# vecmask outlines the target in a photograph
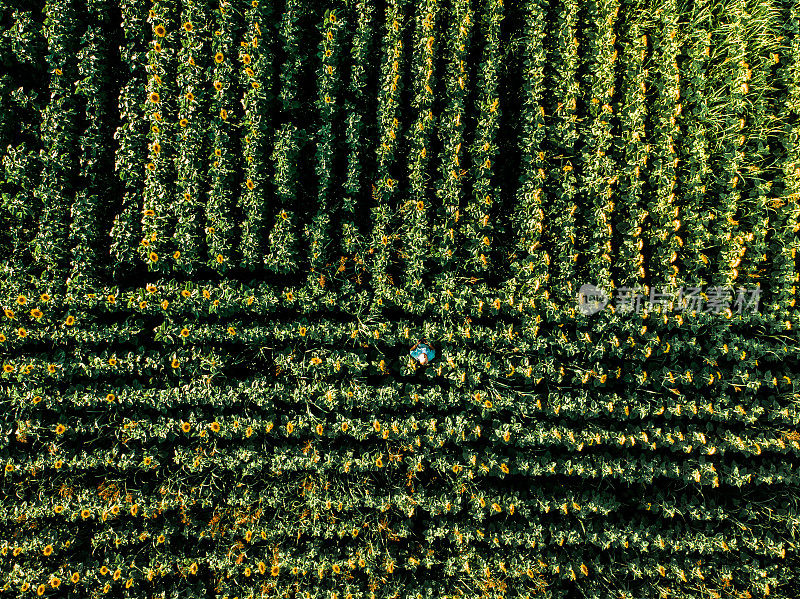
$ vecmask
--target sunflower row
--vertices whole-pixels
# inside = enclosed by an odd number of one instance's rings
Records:
[[[536,294],[543,283],[549,280],[548,267],[549,258],[542,244],[544,233],[544,206],[543,187],[545,176],[545,155],[541,148],[545,137],[545,116],[543,88],[546,53],[544,49],[545,25],[542,9],[535,0],[526,6],[526,30],[521,47],[528,58],[524,64],[522,74],[524,92],[522,110],[520,117],[522,121],[520,138],[522,179],[516,200],[517,209],[512,217],[512,224],[519,233],[516,251],[523,256],[514,275],[519,280],[524,280],[525,295]]]
[[[774,227],[777,250],[770,253],[771,262],[770,281],[774,281],[775,285],[772,297],[767,299],[768,306],[778,311],[780,319],[787,317],[795,311],[795,290],[800,277],[797,259],[798,249],[797,234],[800,229],[800,213],[796,208],[788,209],[789,201],[797,197],[800,189],[800,175],[796,167],[800,153],[800,147],[795,136],[779,166],[783,173],[780,179],[782,186],[782,197],[776,199],[771,206],[778,210],[770,224]],[[800,90],[796,78],[797,65],[800,58],[800,44],[795,36],[789,34],[791,20],[797,17],[800,10],[794,4],[790,6],[788,19],[784,24],[784,32],[787,40],[781,49],[781,55],[785,52],[786,58],[779,57],[779,64],[776,75],[790,93],[784,98],[784,111],[788,114],[798,114],[800,110]],[[797,126],[791,127],[792,135],[796,136]]]
[[[239,10],[225,0],[212,14],[214,18],[209,25],[214,29],[211,41],[210,53],[214,56],[211,74],[212,81],[206,81],[205,85],[213,85],[212,96],[205,129],[210,132],[213,152],[208,158],[211,162],[209,195],[205,212],[205,231],[208,248],[206,264],[216,271],[225,272],[238,260],[236,243],[238,238],[234,210],[243,185],[239,162],[242,138],[241,125],[243,118],[240,99],[243,94],[237,70],[244,67],[236,64],[238,50],[242,37],[243,21],[238,17]]]
[[[647,213],[644,207],[643,190],[645,182],[642,170],[646,168],[649,147],[644,144],[645,126],[648,119],[646,97],[648,72],[643,67],[648,45],[648,37],[643,31],[643,26],[636,22],[628,26],[623,58],[626,66],[623,77],[622,93],[624,109],[620,111],[619,117],[624,145],[624,160],[620,168],[617,191],[620,203],[618,227],[624,236],[618,250],[615,269],[619,274],[615,281],[618,287],[634,288],[643,284],[645,279],[644,241],[641,236],[643,231],[642,225]]]
[[[436,57],[438,28],[441,17],[438,0],[426,0],[417,12],[415,21],[411,63],[411,78],[412,96],[409,103],[413,109],[413,121],[406,133],[408,183],[408,199],[400,205],[402,251],[401,255],[404,272],[402,286],[416,294],[419,290],[431,241],[429,237],[431,206],[430,200],[431,192],[427,178],[427,169],[431,159],[428,153],[435,121],[433,112],[435,79],[434,70],[434,61]]]
[[[32,256],[36,262],[44,267],[44,277],[54,282],[55,272],[62,272],[69,266],[69,209],[76,192],[70,173],[79,170],[80,136],[76,123],[83,111],[73,92],[73,84],[78,78],[77,52],[86,29],[78,20],[76,7],[64,0],[51,0],[44,5],[44,13],[50,16],[45,22],[43,32],[48,44],[46,60],[50,74],[49,85],[50,102],[43,108],[40,138],[42,146],[40,154],[42,168],[38,185],[31,192],[40,204],[39,210],[38,229],[32,243]]]
[[[575,121],[579,88],[577,73],[579,66],[578,52],[579,42],[577,37],[578,5],[576,1],[570,0],[560,6],[551,28],[555,54],[553,75],[555,86],[554,94],[557,104],[546,130],[545,142],[555,154],[551,162],[545,183],[544,192],[550,210],[545,214],[544,222],[553,224],[547,235],[546,247],[553,251],[545,253],[544,262],[549,267],[548,290],[553,289],[553,299],[565,305],[575,297],[577,290],[572,288],[576,279],[576,267],[578,251],[575,245],[576,235],[576,220],[580,215],[576,201],[577,186],[572,159],[563,160],[565,156],[574,156],[578,135]]]
[[[192,273],[207,251],[203,233],[204,202],[207,191],[207,160],[211,150],[205,132],[210,125],[207,118],[211,95],[205,75],[214,59],[210,55],[210,39],[212,34],[208,18],[198,4],[188,4],[181,7],[179,22],[180,46],[176,53],[176,63],[177,125],[174,129],[177,149],[174,159],[175,177],[172,203],[174,208],[176,222],[172,243],[174,247],[173,257],[175,270]]]
[[[144,107],[147,101],[148,68],[141,59],[141,55],[146,53],[146,43],[151,34],[146,20],[147,4],[142,0],[131,0],[121,3],[122,23],[124,43],[119,49],[126,79],[122,87],[119,100],[120,124],[114,136],[119,144],[115,154],[115,170],[121,186],[122,198],[114,216],[110,232],[111,241],[110,252],[113,263],[112,269],[115,276],[132,269],[138,261],[138,250],[142,237],[142,220],[141,184],[147,161],[142,149],[147,146],[149,121],[145,117]]]
[[[440,130],[441,148],[438,164],[439,177],[435,185],[436,197],[441,206],[441,215],[433,227],[432,233],[438,253],[437,259],[446,271],[454,259],[454,255],[462,244],[462,239],[456,241],[455,232],[462,227],[459,222],[461,214],[464,178],[468,173],[468,159],[464,156],[468,151],[465,135],[467,112],[468,77],[467,64],[468,49],[471,45],[476,18],[468,0],[456,0],[452,9],[446,33],[446,72],[442,78],[445,88],[445,105],[440,118]]]
[[[664,21],[660,28],[663,32],[662,36],[652,38],[653,43],[652,56],[655,72],[646,82],[657,91],[652,112],[657,116],[652,136],[653,142],[652,161],[646,175],[650,188],[654,190],[653,197],[647,205],[649,221],[643,223],[651,233],[643,240],[650,246],[647,252],[651,261],[652,282],[676,285],[679,268],[676,262],[683,242],[680,236],[680,206],[677,199],[680,193],[677,177],[679,161],[676,145],[680,140],[680,126],[678,122],[680,111],[677,106],[681,98],[680,74],[677,61],[682,41],[678,36],[678,24],[675,6],[671,5],[663,14]]]
[[[373,20],[375,9],[372,0],[362,0],[356,3],[354,13],[351,17],[355,24],[351,51],[352,61],[347,89],[343,96],[343,114],[346,115],[345,142],[347,149],[346,175],[343,185],[342,212],[340,235],[338,246],[343,256],[353,254],[363,246],[362,234],[355,220],[358,206],[365,195],[366,179],[364,164],[368,150],[364,139],[366,127],[363,114],[366,105],[367,67],[370,63],[375,25]],[[343,262],[336,272],[344,272],[346,268]]]
[[[325,264],[330,262],[331,249],[329,242],[332,226],[332,219],[336,212],[332,210],[334,188],[338,193],[338,187],[332,188],[335,156],[339,153],[339,144],[336,140],[340,135],[338,124],[343,83],[344,61],[342,56],[349,27],[345,19],[334,10],[327,13],[319,28],[321,36],[318,55],[321,63],[317,75],[318,98],[315,105],[320,116],[320,124],[316,134],[315,172],[318,183],[316,195],[317,205],[316,213],[312,212],[312,219],[305,232],[305,245],[310,268],[309,281],[317,282],[319,275],[315,273]],[[319,287],[325,287],[323,281]]]
[[[179,32],[177,24],[179,15],[176,3],[168,0],[154,2],[148,18],[152,31],[149,46],[147,71],[148,71],[146,120],[150,121],[148,160],[144,174],[143,191],[142,237],[138,246],[138,252],[142,262],[155,272],[167,272],[168,268],[161,258],[171,249],[170,242],[175,226],[175,216],[172,198],[178,135],[176,123],[179,110],[176,85],[176,74]]]
[[[477,68],[476,88],[480,90],[476,101],[478,105],[474,138],[470,152],[473,175],[471,192],[464,201],[465,223],[462,227],[467,264],[467,268],[478,272],[487,271],[490,261],[489,257],[497,252],[492,246],[493,241],[494,223],[490,224],[492,205],[497,206],[493,184],[494,171],[493,167],[498,151],[497,141],[500,115],[500,106],[498,68],[500,61],[501,39],[501,23],[504,17],[502,1],[484,3],[476,34],[484,37],[483,54]]]
[[[708,257],[703,253],[711,244],[709,221],[703,218],[709,171],[709,130],[707,124],[709,106],[707,96],[711,41],[712,36],[708,1],[698,5],[696,20],[698,25],[687,41],[690,46],[687,51],[689,57],[685,71],[684,98],[675,108],[681,107],[681,114],[685,114],[685,126],[684,143],[679,144],[677,158],[685,163],[683,180],[686,186],[683,195],[685,202],[679,207],[683,212],[682,219],[676,219],[676,225],[684,228],[682,250],[680,254],[681,261],[690,271],[695,281],[706,281],[710,279],[711,266]],[[675,274],[680,285],[689,281],[688,272]]]
[[[274,210],[274,204],[266,199],[272,197],[272,190],[265,175],[269,171],[267,162],[269,138],[266,132],[270,124],[268,116],[274,112],[272,82],[276,59],[270,50],[272,31],[271,23],[276,17],[270,2],[252,2],[245,12],[246,30],[242,32],[243,38],[238,54],[240,64],[238,68],[240,88],[244,90],[241,102],[243,109],[243,127],[246,132],[241,148],[244,177],[243,187],[238,199],[239,210],[242,214],[241,231],[241,247],[242,265],[252,271],[262,264],[264,254],[270,215]]]
[[[593,35],[589,52],[592,58],[590,71],[592,75],[587,83],[590,97],[587,105],[590,122],[582,130],[588,139],[581,141],[579,187],[587,197],[578,196],[578,202],[592,214],[578,231],[588,249],[587,264],[580,266],[590,281],[602,288],[610,288],[611,280],[612,251],[611,241],[613,230],[612,226],[615,192],[614,188],[617,169],[616,153],[612,147],[612,127],[616,126],[618,119],[614,113],[615,98],[614,89],[617,56],[615,27],[620,7],[618,1],[606,2],[592,2],[588,4],[585,19],[591,24]]]
[[[72,207],[72,214],[79,215],[70,228],[68,245],[71,249],[70,278],[77,283],[84,279],[97,281],[101,273],[107,270],[101,262],[100,250],[105,232],[101,228],[109,201],[104,197],[109,188],[113,188],[109,156],[100,151],[111,141],[113,134],[110,125],[109,91],[107,85],[110,73],[106,62],[111,51],[111,44],[100,28],[92,27],[87,30],[84,44],[78,52],[78,73],[81,79],[75,94],[84,97],[88,125],[80,137],[81,159],[81,175],[87,182],[86,188],[77,191]],[[91,5],[92,21],[107,26],[110,19],[110,5],[106,2],[100,2]]]

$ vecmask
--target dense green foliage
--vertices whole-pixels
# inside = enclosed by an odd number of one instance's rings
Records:
[[[0,597],[294,597],[336,599],[483,597],[739,599],[800,596],[800,372],[796,297],[800,219],[800,8],[799,0],[562,0],[371,0],[181,3],[171,0],[1,0],[0,10],[0,255],[3,259],[0,325]],[[656,292],[692,288],[762,288],[758,311],[657,309],[628,314],[611,305],[590,316],[579,311],[576,294],[583,283]],[[423,369],[407,350],[424,335],[436,346],[437,358]]]

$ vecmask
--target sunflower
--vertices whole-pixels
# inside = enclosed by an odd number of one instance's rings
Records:
[[[48,371],[50,374],[54,374],[56,371],[56,365],[52,364],[49,364],[48,367]]]
[[[14,467],[12,464],[8,463],[5,467],[5,471],[7,472],[11,472],[14,471]]]
[[[19,337],[22,338],[26,337],[27,335],[27,331],[23,328],[20,327],[17,331]]]
[[[115,297],[112,295],[108,295],[107,298],[108,303],[112,303],[111,304],[115,303]]]
[[[193,27],[192,23],[187,21],[183,25],[183,29],[188,32],[191,32],[193,29]]]
[[[50,543],[44,547],[43,552],[44,556],[50,556],[53,551],[53,547]]]
[[[158,255],[154,252],[150,252],[149,257],[149,258],[152,262],[156,262],[158,259]]]
[[[138,512],[138,506],[137,504],[133,504],[130,508],[130,513],[132,516],[136,516]]]
[[[55,513],[58,514],[62,513],[64,508],[62,505],[56,505],[54,508]]]
[[[78,583],[80,579],[80,575],[78,572],[74,572],[76,573],[73,573],[70,579],[73,584]]]
[[[62,424],[58,424],[55,429],[56,434],[60,435],[64,433],[66,429],[66,427]]]
[[[68,315],[66,319],[65,323],[67,326],[71,326],[75,323],[75,319],[72,315]]]
[[[221,91],[222,89],[222,83],[219,81],[215,81],[214,84],[213,84],[216,91]]]
[[[249,65],[251,62],[251,58],[249,54],[244,54],[242,58],[243,63]]]
[[[484,406],[487,408],[491,408],[493,404],[492,403],[490,400],[486,400],[484,403]]]
[[[160,97],[158,93],[157,92],[153,92],[149,95],[149,99],[152,103],[156,104],[160,102]]]
[[[180,362],[178,359],[174,359],[171,361],[171,365],[173,369],[175,369],[179,368],[180,364]]]
[[[84,519],[88,519],[91,514],[90,510],[86,509],[83,509],[81,512],[81,517]]]
[[[164,37],[166,34],[166,30],[164,26],[162,25],[157,25],[154,29],[155,34],[159,36],[160,37]]]
[[[224,56],[222,52],[218,52],[217,54],[216,52],[214,59],[216,63],[222,63],[224,59]]]
[[[190,92],[188,92],[185,96],[187,100],[191,102],[194,101],[194,95]]]
[[[0,333],[0,342],[2,342],[6,341],[6,338],[4,334]]]
[[[273,565],[271,568],[271,576],[276,577],[279,575],[279,566],[277,565]]]
[[[156,154],[160,153],[161,149],[161,147],[159,143],[158,142],[154,142],[151,147],[152,151]]]
[[[251,68],[249,68],[249,67],[245,69],[245,73],[250,77],[253,77],[255,73],[254,72]]]
[[[106,401],[111,402],[113,402],[115,399],[115,395],[112,393],[110,393],[106,395]]]
[[[178,251],[176,250],[173,255],[173,258],[177,260],[180,256],[180,251]]]
[[[509,469],[507,465],[504,463],[502,463],[500,467],[502,472],[506,474],[510,473],[509,472]]]
[[[120,578],[122,573],[120,569],[116,569],[118,570],[115,570],[112,576],[112,577],[115,581],[119,579]]]
[[[254,183],[249,177],[246,182],[246,185],[249,190],[253,190],[254,188]]]
[[[232,336],[236,334],[236,330],[232,327],[228,327],[227,332]]]
[[[262,575],[265,574],[266,570],[266,564],[262,561],[261,560],[258,564],[258,567],[259,571]]]
[[[251,576],[251,569],[248,567],[246,567],[244,571],[245,576],[247,577]]]
[[[148,170],[153,171],[155,170],[155,164],[151,162],[147,164],[146,167]]]
[[[168,299],[167,301],[166,299],[162,301],[161,304],[162,309],[166,310],[169,304]]]
[[[165,542],[165,537],[163,534],[158,536],[157,541],[158,544],[161,544]]]
[[[185,298],[191,297],[190,296],[191,294],[192,293],[188,290],[185,289],[181,291],[181,295]]]
[[[50,301],[51,297],[46,293],[40,295],[40,297],[41,301],[46,302]]]
[[[46,590],[46,586],[44,584],[40,584],[37,589],[37,594],[38,596],[42,596]]]
[[[14,367],[13,365],[5,364],[3,367],[4,372],[9,373],[13,372],[14,371]]]
[[[143,310],[144,309],[147,307],[147,302],[145,301],[141,301],[139,305],[139,308]]]
[[[250,426],[249,425],[246,431],[246,435],[248,438],[252,435],[253,431],[252,427]]]
[[[287,433],[291,435],[294,429],[294,426],[292,422],[288,422],[286,426]]]
[[[198,565],[197,563],[193,563],[190,567],[189,570],[191,574],[196,574],[198,570]]]
[[[210,429],[215,432],[219,432],[220,430],[220,426],[218,422],[212,422],[209,426]]]
[[[185,127],[188,125],[188,121],[186,118],[182,118],[179,122],[179,124],[181,127]]]
[[[30,587],[30,584],[26,581],[27,582],[24,582],[20,588],[21,593],[22,592],[26,592]]]
[[[63,465],[63,460],[59,459],[54,463],[54,467],[57,469],[60,469]]]
[[[210,299],[210,292],[206,289],[204,289],[202,293],[203,297],[206,299]]]
[[[155,216],[155,212],[151,209],[148,209],[144,211],[144,216]]]
[[[109,570],[108,569],[105,565],[101,567],[99,571],[101,575],[107,575]]]
[[[322,424],[318,424],[316,427],[316,430],[317,434],[321,436],[323,434],[324,428]]]
[[[378,457],[375,462],[376,466],[380,468],[383,467],[383,462],[381,457]]]
[[[221,109],[220,112],[220,117],[221,119],[226,120],[228,115],[227,116],[227,112],[225,109]]]
[[[17,298],[17,302],[19,305],[23,305],[27,302],[27,298],[23,295],[19,295]]]
[[[189,328],[184,328],[180,331],[180,335],[185,338],[189,336],[190,332],[188,329]]]
[[[14,311],[9,309],[5,309],[4,312],[6,317],[10,319],[13,319],[14,317]]]

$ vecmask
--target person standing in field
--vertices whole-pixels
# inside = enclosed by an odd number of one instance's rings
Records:
[[[417,341],[410,349],[410,355],[419,361],[422,365],[425,365],[436,356],[435,349],[429,344],[425,338]]]

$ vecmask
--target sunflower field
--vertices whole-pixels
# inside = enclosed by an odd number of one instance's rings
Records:
[[[739,599],[800,597],[800,310],[796,305],[800,240],[800,0],[0,0],[0,598],[429,599]],[[436,358],[423,367],[408,352],[423,336],[436,347]]]

